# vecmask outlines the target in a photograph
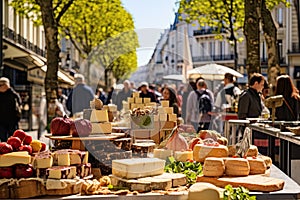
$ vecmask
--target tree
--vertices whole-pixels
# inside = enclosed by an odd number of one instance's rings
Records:
[[[136,33],[134,31],[134,25],[132,17],[123,7],[119,0],[110,1],[104,0],[98,0],[96,5],[94,1],[76,0],[71,7],[66,13],[60,24],[63,30],[62,34],[70,38],[72,42],[80,53],[82,57],[88,59],[89,63],[94,60],[93,57],[110,57],[109,62],[106,62],[107,58],[103,58],[101,64],[106,70],[105,77],[106,86],[109,86],[107,80],[107,73],[112,71],[116,79],[126,78],[125,73],[128,77],[130,71],[131,72],[137,68],[136,48],[138,47],[138,41]],[[130,31],[132,35],[125,34]],[[126,47],[126,51],[121,52],[120,49],[124,50]],[[121,36],[123,41],[120,40]],[[122,37],[128,37],[127,39]]]
[[[247,56],[246,67],[249,75],[255,72],[260,72],[260,50],[259,46],[260,42],[260,30],[259,26],[261,22],[268,50],[268,76],[272,85],[279,72],[279,62],[276,43],[277,32],[270,10],[280,3],[288,4],[286,0],[247,0],[243,1],[239,0],[216,0],[212,1],[204,0],[205,1],[197,0],[183,0],[181,3],[181,7],[179,11],[185,15],[187,15],[186,20],[188,22],[193,20],[197,20],[201,26],[205,25],[218,28],[216,32],[218,34],[222,34],[220,27],[224,27],[228,36],[233,32],[238,33],[244,25],[244,34],[246,38],[247,48]]]

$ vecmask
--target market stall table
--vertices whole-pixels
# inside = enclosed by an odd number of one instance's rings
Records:
[[[42,197],[45,199],[105,199],[128,200],[141,200],[139,199],[146,200],[188,200],[188,191],[179,191],[173,192],[162,191],[158,192],[142,193],[134,195],[130,194],[131,195],[73,195],[61,197],[56,196],[46,197]],[[300,199],[300,186],[294,181],[285,174],[279,169],[272,164],[271,169],[270,177],[281,179],[285,181],[283,190],[278,191],[274,192],[250,192],[250,195],[255,195],[257,200],[263,200],[267,199],[278,200],[293,200]]]

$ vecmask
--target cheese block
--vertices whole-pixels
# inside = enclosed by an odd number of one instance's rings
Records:
[[[155,158],[132,158],[134,159],[129,159],[113,160],[112,163],[112,174],[122,178],[128,178],[126,179],[135,178],[139,178],[149,176],[159,175],[163,173],[164,173],[164,171],[165,161],[161,159]]]
[[[108,115],[108,111],[103,109],[104,110],[88,109],[84,109],[83,114],[83,118],[86,119],[90,120],[92,122],[108,122],[109,120]]]
[[[54,152],[53,161],[54,165],[63,166],[70,166],[71,162],[70,159],[70,155],[68,151],[69,150],[64,149],[63,150],[59,150]]]
[[[176,161],[180,161],[184,162],[188,160],[193,160],[193,151],[175,151],[174,153],[174,157]]]
[[[223,159],[224,158],[209,157],[205,159],[203,167],[203,175],[206,176],[213,177],[218,176],[222,176],[224,173],[225,169],[225,165]]]
[[[163,122],[167,121],[168,117],[168,114],[164,113],[160,113],[159,116],[159,120],[161,121],[165,121]]]
[[[248,160],[243,158],[225,158],[225,162],[224,160],[225,166],[225,174],[229,176],[245,176],[249,175],[250,171],[250,166]]]
[[[110,109],[107,109],[111,112],[116,112],[117,110],[117,105],[113,104],[108,104],[108,108]]]
[[[81,178],[87,177],[88,176],[92,174],[91,171],[92,170],[91,165],[90,163],[85,163],[87,164],[76,165],[76,175]]]
[[[158,158],[165,160],[169,157],[172,156],[172,150],[164,149],[154,149],[153,152],[153,157]]]
[[[132,95],[133,98],[139,97],[140,93],[139,95],[139,92],[133,92]]]
[[[210,183],[198,182],[194,184],[189,188],[188,197],[189,200],[220,200],[220,194],[217,187]]]
[[[146,104],[151,102],[151,98],[146,98],[148,97],[144,98],[143,99],[143,103]]]
[[[173,114],[173,107],[164,107],[164,113],[169,114]]]
[[[19,151],[17,152],[13,152],[1,155],[0,156],[0,167],[7,167],[12,166],[16,164],[30,164],[31,162],[31,157],[28,153],[27,151]]]
[[[203,144],[197,144],[194,146],[193,153],[193,159],[198,162],[204,162],[205,158],[210,157],[227,157],[228,155],[228,150],[227,146],[222,145],[216,146],[210,146]]]
[[[143,103],[143,99],[139,97],[135,97],[134,100],[135,103],[138,104],[142,104]]]
[[[187,183],[187,178],[185,174],[177,173],[163,173],[163,174],[155,176],[153,176],[153,178],[158,179],[171,179],[172,181],[172,187],[174,188],[180,186],[185,186]]]
[[[158,107],[158,113],[161,114],[165,114],[165,112],[164,107],[160,107],[162,106]]]
[[[151,177],[143,177],[145,178],[140,178],[136,180],[144,182],[149,182],[151,183],[150,186],[152,190],[168,190],[172,188],[172,180],[170,179],[159,179]]]
[[[258,174],[265,174],[265,173],[267,169],[267,167],[263,159],[254,157],[255,158],[251,157],[247,157],[247,159],[249,163],[250,169],[250,173],[251,175]]]
[[[87,164],[88,162],[88,151],[71,150],[72,149],[68,150],[68,151],[70,155],[70,165]]]
[[[168,114],[168,121],[177,121],[177,115],[175,114]]]
[[[50,179],[72,179],[76,177],[76,167],[74,166],[53,166],[53,167],[46,169],[46,177]]]
[[[257,158],[259,158],[263,160],[264,160],[265,163],[267,168],[270,168],[272,164],[272,159],[270,157],[262,155],[258,155]]]
[[[92,129],[91,134],[104,133],[111,133],[112,131],[112,126],[110,122],[106,123],[91,123],[92,125]]]
[[[33,158],[33,167],[36,168],[47,168],[52,167],[53,163],[53,158],[52,153],[47,151],[48,152],[41,152],[36,154]]]
[[[169,107],[169,101],[167,100],[161,100],[160,102],[162,107]]]

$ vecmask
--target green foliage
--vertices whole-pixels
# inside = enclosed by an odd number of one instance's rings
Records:
[[[134,31],[134,24],[131,14],[126,11],[122,5],[120,0],[109,1],[105,0],[95,0],[91,1],[81,0],[53,0],[53,9],[55,18],[59,25],[59,35],[70,39],[76,48],[80,53],[81,57],[85,58],[94,59],[93,57],[102,57],[98,59],[103,67],[107,68],[112,71],[117,79],[128,76],[130,72],[134,71],[137,67],[137,62],[136,49],[138,46],[138,41],[136,33]],[[11,4],[18,13],[33,20],[36,25],[41,25],[41,10],[38,4],[38,0],[12,0]],[[70,4],[70,7],[62,14],[66,5]]]
[[[201,163],[194,161],[189,162],[189,161],[184,162],[178,161],[175,160],[174,157],[170,157],[169,156],[168,161],[165,167],[165,172],[172,173],[180,173],[185,174],[188,180],[188,184],[192,184],[196,182],[196,180],[197,176],[202,174],[202,167]]]
[[[229,38],[232,31],[234,32],[238,42],[243,40],[237,32],[243,29],[245,17],[244,9],[245,1],[243,0],[181,0],[180,3],[179,13],[182,14],[180,19],[188,23],[198,22],[200,26],[205,27],[203,26],[215,27],[215,34],[222,35],[222,29],[226,31],[227,38]],[[272,9],[280,3],[282,3],[287,6],[289,5],[288,0],[266,0],[266,2],[268,9]],[[221,36],[216,39],[222,38]]]
[[[249,190],[243,187],[240,187],[234,188],[230,185],[227,185],[226,187],[225,185],[225,189],[223,193],[224,197],[223,199],[226,200],[256,200],[256,197],[254,196],[250,196],[249,194]]]

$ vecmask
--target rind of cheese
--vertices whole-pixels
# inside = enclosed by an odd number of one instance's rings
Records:
[[[54,166],[52,167],[47,169],[46,172],[46,177],[50,179],[72,179],[76,177],[76,167],[74,166],[64,167],[66,166]]]
[[[193,153],[193,159],[198,162],[204,162],[205,158],[210,157],[227,157],[228,155],[228,150],[227,146],[222,145],[216,146],[208,146],[204,144],[197,144],[194,146]]]
[[[94,123],[93,121],[92,125],[92,129],[91,134],[104,133],[111,133],[112,131],[112,127],[111,123],[107,122],[109,123]]]
[[[251,175],[258,174],[265,174],[267,167],[263,159],[259,158],[257,158],[247,157],[248,163],[249,161],[250,169],[250,173]]]
[[[172,150],[162,149],[154,149],[153,152],[153,157],[165,160],[169,157],[172,156]]]
[[[174,155],[175,160],[183,162],[186,162],[188,160],[193,160],[193,151],[176,151],[175,150]]]
[[[7,167],[12,166],[16,164],[30,164],[31,162],[31,157],[28,153],[27,151],[20,151],[18,152],[13,152],[1,155],[0,156],[0,167]]]
[[[45,156],[39,157],[40,156],[35,157],[34,166],[33,164],[34,168],[47,168],[52,167],[53,163],[53,158],[50,154],[49,156]]]
[[[112,174],[122,178],[128,178],[126,179],[134,178],[138,178],[163,174],[164,172],[165,161],[157,158],[136,158],[132,159],[127,159],[113,160],[112,163]]]
[[[70,166],[71,162],[70,159],[70,155],[67,149],[63,149],[65,150],[59,150],[54,152],[53,159],[53,165],[64,166]]]
[[[248,160],[243,158],[225,158],[225,162],[224,160],[225,166],[225,174],[229,176],[245,176],[249,175],[250,171],[250,166]]]
[[[220,194],[217,187],[215,185],[208,183],[200,182],[198,182],[194,184],[189,188],[188,197],[189,200],[220,200]]]
[[[215,177],[221,176],[223,175],[225,170],[225,166],[224,162],[222,158],[221,158],[210,157],[205,159],[203,167],[203,174],[204,176]]]

